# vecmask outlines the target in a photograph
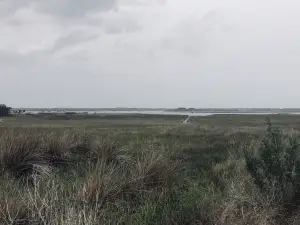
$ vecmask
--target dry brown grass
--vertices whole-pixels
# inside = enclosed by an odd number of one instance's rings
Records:
[[[104,161],[99,161],[97,164],[95,169],[91,172],[90,172],[83,185],[82,189],[79,194],[79,195],[83,201],[87,201],[95,204],[99,207],[101,207],[108,201],[112,202],[117,199],[121,198],[124,190],[125,183],[124,179],[120,173],[119,169],[113,164],[109,165]]]
[[[17,129],[3,131],[0,141],[0,165],[2,180],[5,176],[9,180],[15,181],[16,188],[12,190],[5,186],[0,201],[0,222],[4,224],[81,224],[88,225],[101,223],[105,224],[120,220],[106,211],[115,211],[121,201],[135,205],[138,197],[146,191],[154,190],[158,191],[166,188],[170,188],[176,183],[177,175],[176,165],[164,152],[156,151],[131,152],[127,147],[119,147],[117,143],[108,139],[75,129],[56,132],[52,132],[33,130],[29,133]],[[132,210],[127,208],[128,212]]]
[[[297,209],[292,215],[284,214],[282,207],[269,195],[262,194],[257,188],[245,167],[245,161],[241,153],[243,148],[256,148],[260,133],[255,133],[257,128],[252,130],[233,128],[221,130],[207,126],[203,128],[194,126],[158,127],[134,132],[113,130],[119,135],[112,132],[99,135],[98,130],[86,129],[40,129],[28,128],[24,129],[0,128],[0,224],[59,225],[131,224],[135,225],[150,224],[162,224],[171,225],[175,224],[230,225],[281,225],[283,220],[289,221],[285,224],[297,224],[300,219]]]
[[[28,178],[34,176],[49,176],[51,172],[52,168],[71,163],[71,157],[75,150],[82,149],[83,144],[87,152],[90,147],[86,140],[86,136],[84,132],[81,133],[75,130],[71,130],[68,132],[59,133],[49,132],[41,132],[37,130],[30,130],[26,133],[27,129],[23,132],[18,129],[3,132],[0,138],[0,166],[3,173],[7,172],[18,178]]]
[[[178,164],[177,164],[170,160],[170,157],[166,157],[166,155],[160,152],[154,151],[146,152],[137,158],[134,168],[132,171],[133,182],[137,189],[146,190],[150,188],[164,188],[171,187],[175,183],[178,172]]]
[[[236,159],[230,158],[224,162],[215,165],[212,170],[212,176],[215,186],[216,187],[210,190],[214,193],[217,187],[221,191],[217,193],[218,198],[210,203],[206,203],[210,210],[206,210],[206,219],[210,224],[219,225],[227,225],[231,224],[236,225],[269,225],[278,224],[278,217],[280,217],[281,210],[281,206],[276,204],[272,196],[266,196],[261,193],[255,185],[251,177],[246,170],[245,165],[245,161],[242,159]],[[207,196],[212,196],[215,194],[211,193]]]

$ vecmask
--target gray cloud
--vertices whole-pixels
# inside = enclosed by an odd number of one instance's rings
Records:
[[[98,34],[94,34],[88,35],[81,31],[72,31],[72,32],[65,36],[59,38],[55,41],[54,45],[50,50],[51,53],[53,53],[64,49],[69,47],[73,47],[78,44],[84,43],[89,41],[97,39],[99,36]]]
[[[0,4],[1,8],[0,9],[1,15],[8,15],[14,12],[23,7],[34,6],[37,10],[48,13],[52,15],[66,18],[83,17],[86,13],[91,12],[103,11],[108,10],[114,7],[116,3],[116,0],[57,0],[51,0],[53,1],[45,0],[0,0]]]
[[[0,0],[0,76],[3,86],[0,90],[0,100],[12,106],[43,107],[68,106],[81,107],[112,107],[117,106],[140,107],[175,107],[179,106],[192,107],[296,107],[300,94],[298,86],[300,82],[299,44],[300,32],[298,27],[300,3],[294,0],[287,0],[284,5],[281,0],[267,0],[263,1],[253,0],[186,0],[129,0],[107,1],[103,0],[85,1],[58,0],[54,1],[44,0]]]
[[[141,28],[137,23],[136,21],[126,20],[124,21],[107,21],[104,25],[104,29],[107,34],[112,34],[127,33],[135,32],[140,30]]]
[[[45,12],[49,13],[53,15],[57,15],[61,17],[80,17],[84,16],[87,12],[91,12],[107,10],[111,9],[116,3],[116,1],[114,0],[60,0],[56,0],[52,1],[46,0],[39,0],[37,4],[39,8]]]
[[[0,16],[3,17],[4,17],[13,13],[17,10],[23,7],[27,7],[32,2],[36,0],[24,0],[20,1],[16,0],[0,0]]]
[[[228,20],[228,16],[219,9],[213,9],[208,11],[202,16],[190,16],[183,20],[174,27],[162,40],[160,46],[163,49],[170,51],[176,51],[191,57],[196,57],[205,54],[207,50],[211,49],[210,43],[212,39],[217,35],[225,35],[226,32],[229,36],[231,31],[231,33],[236,31],[236,26],[231,24],[230,20]]]

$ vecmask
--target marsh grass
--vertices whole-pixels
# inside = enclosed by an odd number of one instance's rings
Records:
[[[15,188],[5,184],[1,188],[0,212],[1,223],[6,224],[94,224],[105,223],[112,224],[129,221],[135,210],[146,194],[152,193],[152,201],[163,198],[179,180],[180,162],[170,159],[170,152],[158,149],[153,150],[153,146],[148,149],[137,151],[129,146],[121,146],[115,141],[80,130],[74,129],[52,132],[33,130],[8,129],[2,131],[0,139],[1,150],[0,167],[2,180],[14,182]]]
[[[260,188],[249,170],[244,154],[245,149],[258,151],[265,132],[260,128],[219,128],[208,126],[191,125],[185,126],[161,126],[145,128],[121,128],[105,131],[89,128],[0,128],[0,224],[21,225],[66,225],[127,224],[140,225],[144,224],[189,225],[245,225],[298,224],[300,220],[299,208],[295,207],[291,213],[287,214],[283,203],[279,201],[271,193]]]

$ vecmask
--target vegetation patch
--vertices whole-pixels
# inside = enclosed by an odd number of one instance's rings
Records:
[[[266,225],[299,224],[300,220],[299,202],[300,184],[299,135],[296,129],[292,130],[288,123],[285,129],[283,121],[275,124],[258,122],[257,126],[251,128],[234,124],[218,127],[212,126],[212,118],[208,118],[206,124],[193,123],[184,125],[180,124],[171,125],[174,121],[170,118],[162,125],[161,121],[143,120],[145,124],[136,126],[133,120],[127,127],[124,121],[119,126],[115,123],[108,128],[112,121],[100,122],[106,126],[104,130],[100,125],[88,124],[88,120],[84,119],[87,124],[70,128],[69,119],[67,127],[25,127],[21,123],[27,124],[23,117],[19,117],[9,125],[0,127],[0,224],[22,224],[33,225],[37,224],[62,225],[127,224],[140,225],[145,224],[230,225],[262,224]],[[37,123],[48,123],[49,120],[33,120]],[[243,117],[240,123],[245,123],[247,118]],[[16,121],[20,123],[17,127]]]

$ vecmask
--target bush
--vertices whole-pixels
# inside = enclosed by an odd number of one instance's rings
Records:
[[[280,129],[272,126],[271,122],[268,120],[267,134],[263,139],[258,150],[257,154],[245,151],[246,166],[253,178],[255,183],[262,192],[272,197],[275,201],[283,203],[290,203],[297,204],[300,194],[300,170],[299,147],[298,139],[292,135],[284,135]]]
[[[5,104],[0,104],[0,117],[2,117],[9,116],[11,108],[6,106]]]

